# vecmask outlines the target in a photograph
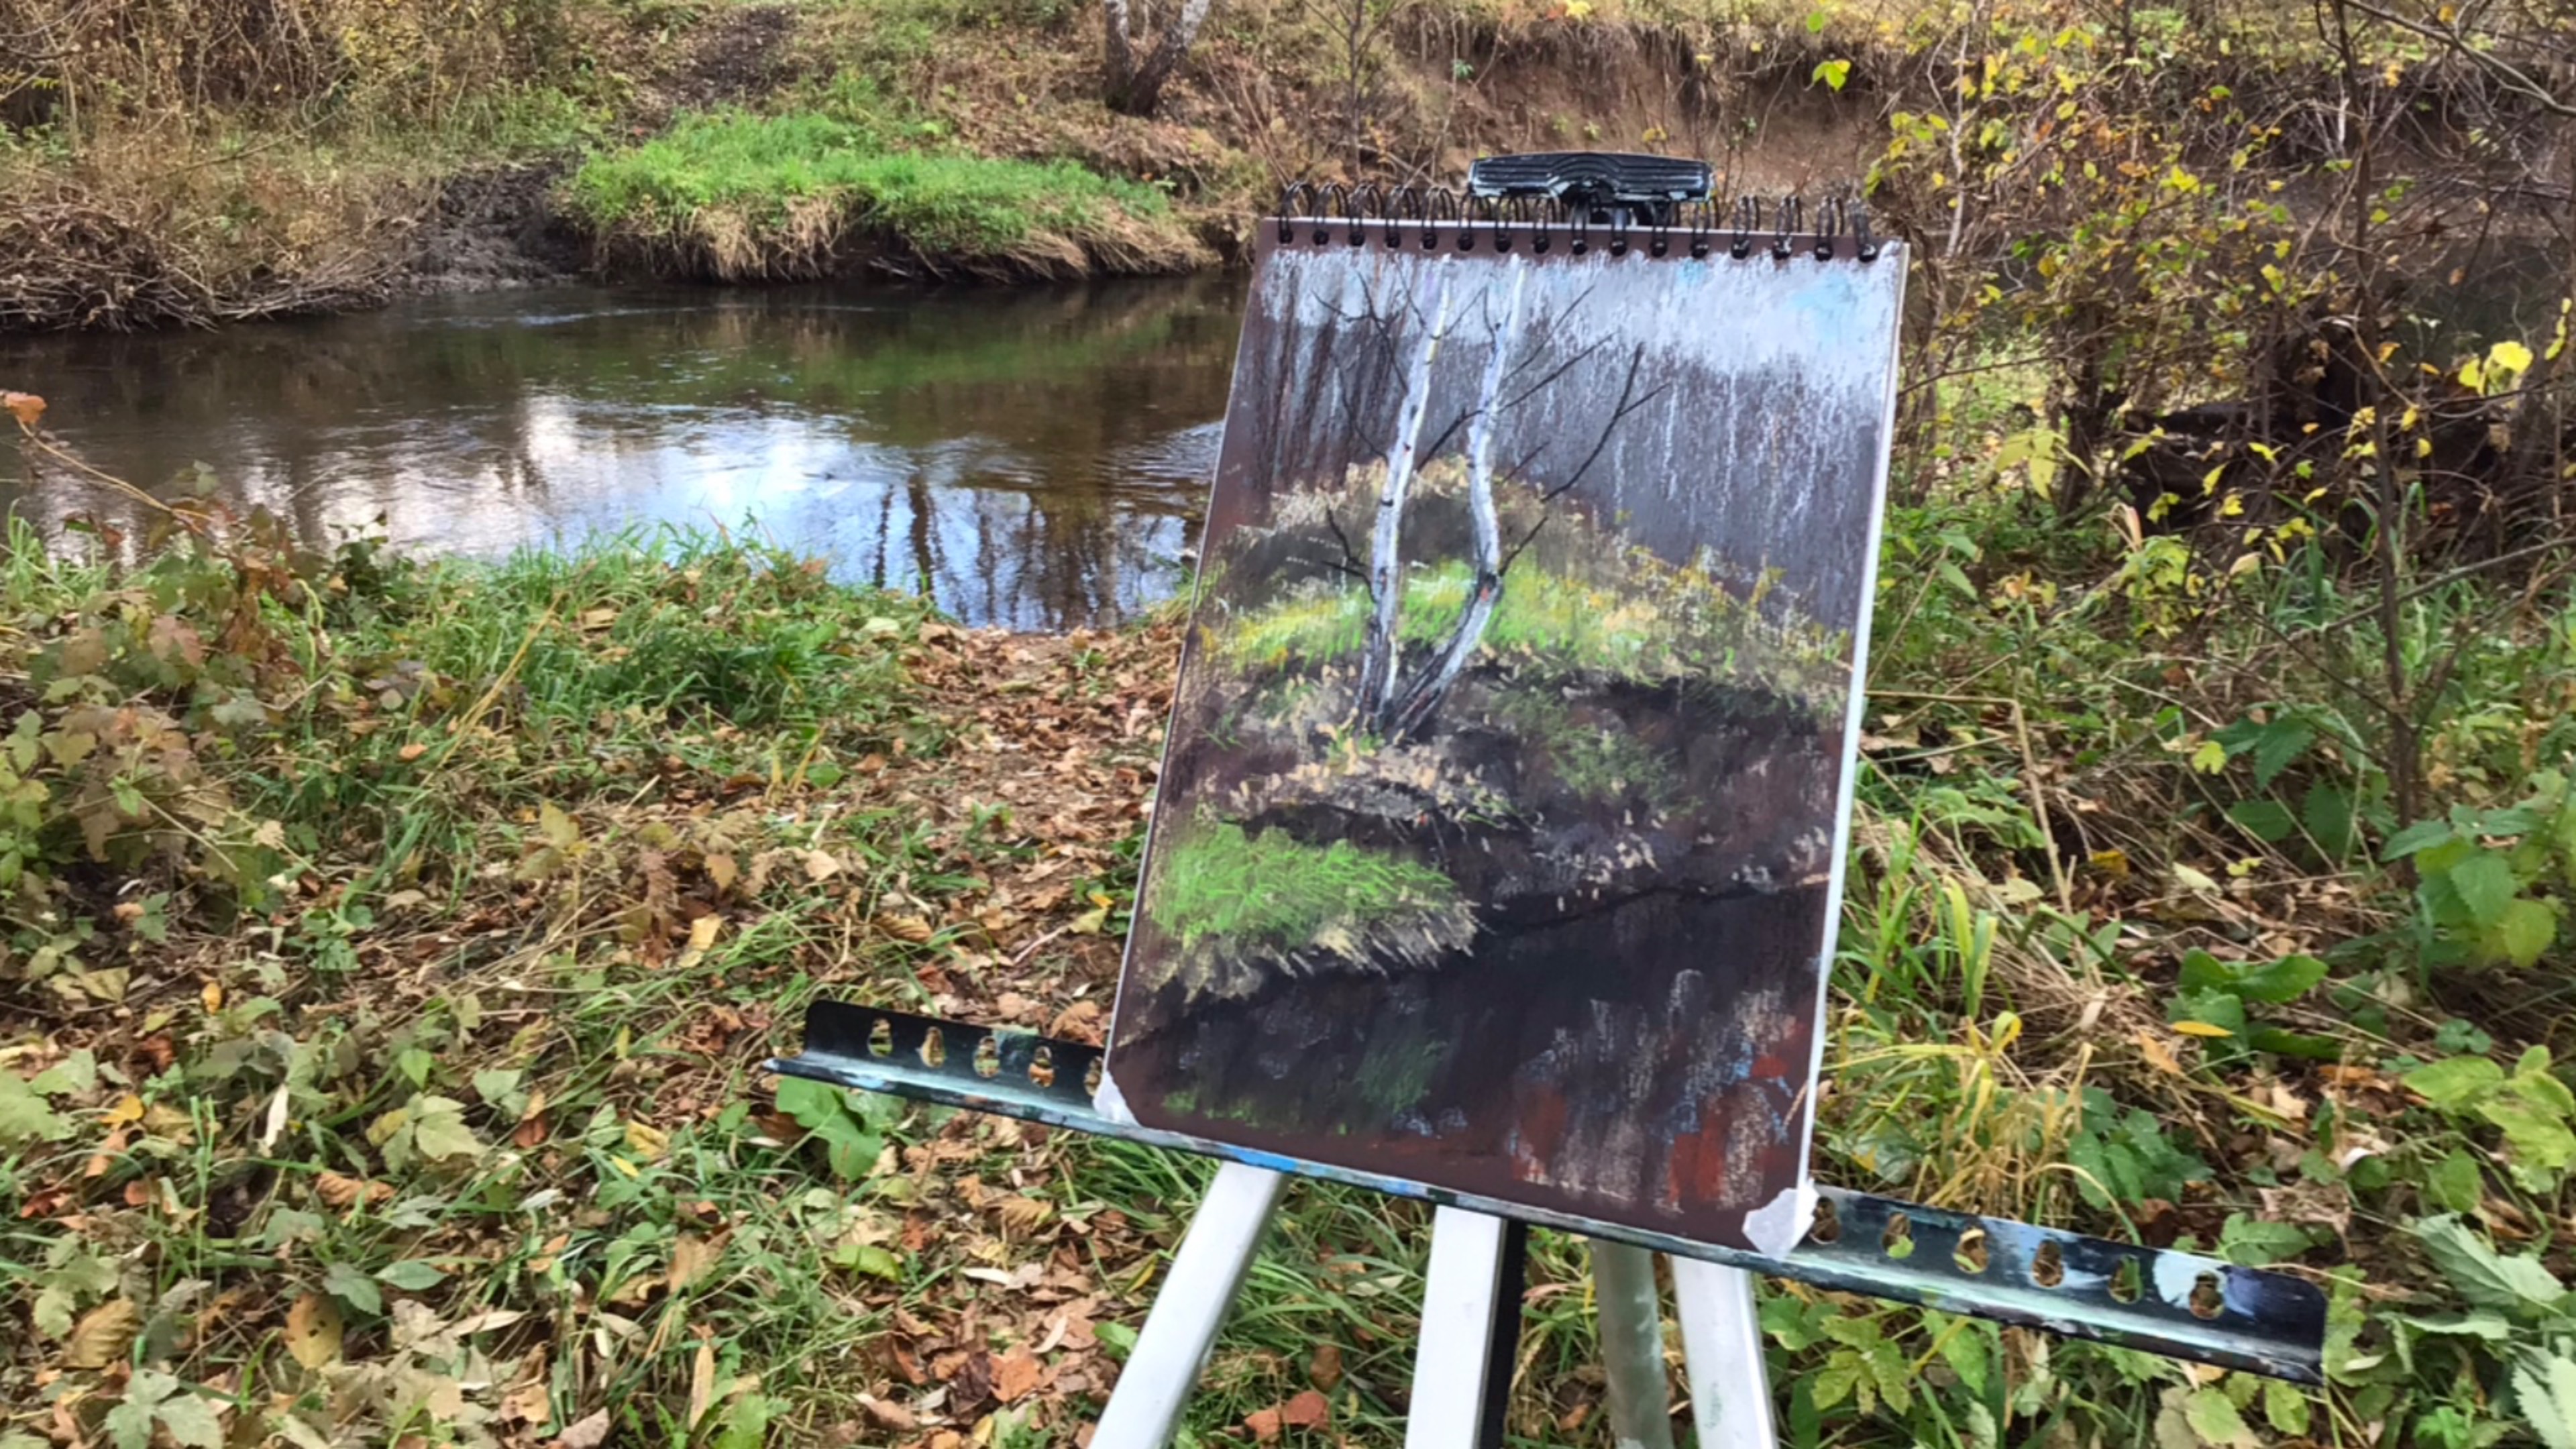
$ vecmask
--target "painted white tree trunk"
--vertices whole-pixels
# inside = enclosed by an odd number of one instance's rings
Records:
[[[1393,690],[1404,579],[1401,556],[1401,524],[1416,466],[1419,437],[1428,406],[1432,367],[1448,325],[1447,292],[1451,264],[1446,257],[1432,267],[1426,291],[1419,308],[1427,327],[1409,367],[1394,438],[1387,453],[1386,473],[1372,534],[1369,581],[1372,611],[1358,693],[1360,716],[1371,728],[1385,729]]]
[[[1492,447],[1503,381],[1520,339],[1523,297],[1529,266],[1516,260],[1509,264],[1512,278],[1504,314],[1498,325],[1480,382],[1477,404],[1469,429],[1469,500],[1472,526],[1474,579],[1466,605],[1448,640],[1424,672],[1403,693],[1395,709],[1391,737],[1413,735],[1428,723],[1480,644],[1502,591],[1502,544],[1492,476]]]

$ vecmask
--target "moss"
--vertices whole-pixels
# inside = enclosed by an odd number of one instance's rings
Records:
[[[1370,850],[1342,841],[1313,846],[1275,830],[1253,834],[1231,821],[1196,823],[1170,844],[1147,907],[1150,919],[1187,951],[1204,943],[1240,950],[1294,951],[1326,943],[1334,933],[1357,933],[1376,923],[1446,908],[1454,902],[1454,885],[1436,870],[1396,855]]]

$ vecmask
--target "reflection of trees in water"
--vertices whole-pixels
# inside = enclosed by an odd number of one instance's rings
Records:
[[[373,315],[204,335],[0,340],[0,372],[53,398],[53,423],[96,464],[152,486],[204,458],[232,503],[270,508],[315,543],[384,516],[399,543],[486,552],[634,520],[733,525],[756,513],[782,543],[832,553],[845,576],[927,589],[967,617],[1059,626],[1131,609],[1199,503],[1199,479],[1159,458],[1178,433],[1222,413],[1236,318],[1232,283],[1200,281],[973,292],[536,293],[448,301]],[[50,481],[15,506],[49,524],[93,510],[116,522],[134,511],[127,501]]]

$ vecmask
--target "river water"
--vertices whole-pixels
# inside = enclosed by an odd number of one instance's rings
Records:
[[[1126,618],[1178,588],[1214,461],[1238,325],[1240,279],[1210,276],[1016,289],[537,290],[422,299],[367,314],[196,333],[0,337],[0,387],[44,394],[47,427],[87,463],[143,486],[165,488],[205,463],[219,493],[239,506],[265,506],[315,545],[376,531],[404,549],[491,557],[633,527],[750,528],[797,552],[827,558],[840,579],[926,592],[968,623],[1054,629]],[[134,503],[48,470],[37,484],[0,452],[7,505],[51,530],[87,512],[132,529]]]

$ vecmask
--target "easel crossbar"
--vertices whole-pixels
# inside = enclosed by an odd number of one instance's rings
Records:
[[[1817,1225],[1790,1254],[1774,1257],[1114,1121],[1092,1105],[1104,1053],[1086,1044],[839,1002],[817,1001],[807,1010],[804,1053],[767,1064],[779,1074],[1005,1116],[1322,1179],[1810,1284],[1818,1288],[1898,1301],[2311,1384],[2320,1382],[2327,1301],[2316,1285],[2286,1274],[2245,1268],[2204,1256],[2149,1248],[1821,1186]]]

